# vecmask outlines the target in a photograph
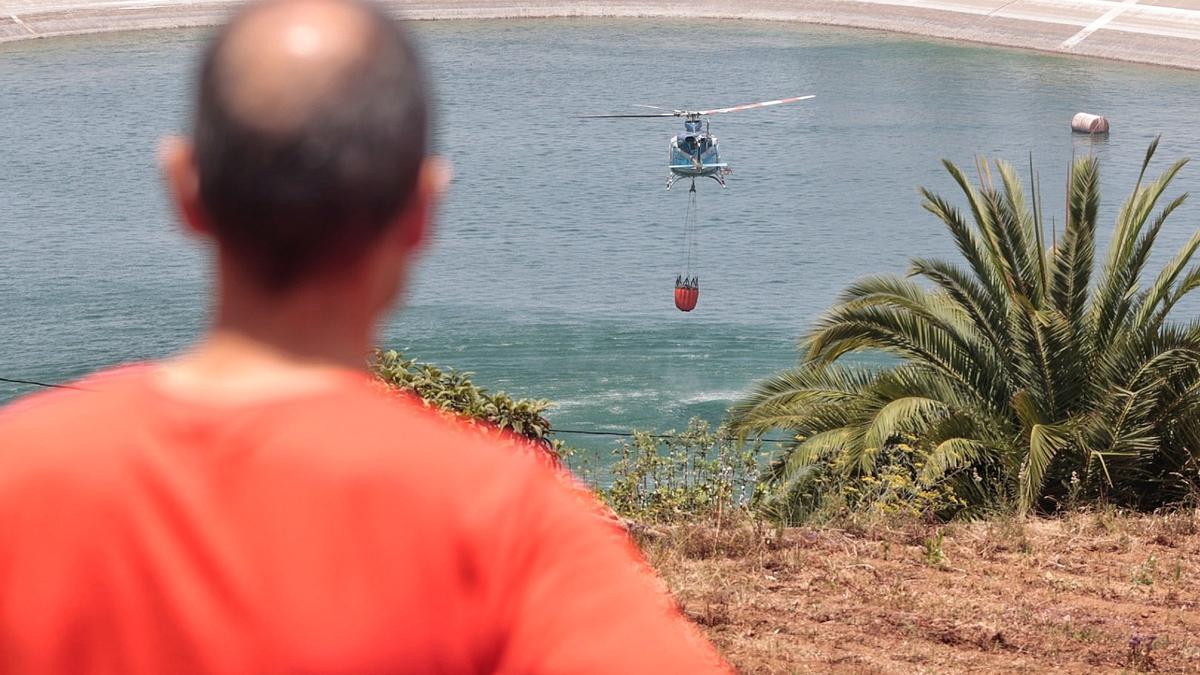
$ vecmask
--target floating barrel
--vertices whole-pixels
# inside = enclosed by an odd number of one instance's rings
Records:
[[[689,312],[695,308],[698,301],[699,292],[698,279],[694,277],[692,278],[677,280],[674,293],[675,305],[680,311]]]
[[[1072,119],[1071,126],[1073,131],[1078,133],[1097,134],[1107,134],[1109,131],[1109,121],[1103,116],[1080,112],[1075,115]]]

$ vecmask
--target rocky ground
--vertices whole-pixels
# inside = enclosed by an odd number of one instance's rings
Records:
[[[643,541],[648,556],[664,576],[687,612],[742,672],[942,673],[947,672],[1200,672],[1200,511],[1158,516],[1132,516],[1101,510],[1057,519],[1007,520],[945,526],[924,525],[772,530],[745,525],[720,532],[711,527],[664,528]]]

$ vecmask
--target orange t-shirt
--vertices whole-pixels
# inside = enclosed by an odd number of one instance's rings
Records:
[[[0,412],[0,671],[7,673],[240,673],[701,672],[727,669],[715,651],[680,615],[626,538],[616,534],[583,499],[536,460],[433,414],[413,400],[385,395],[363,374],[350,374],[327,390],[248,405],[201,405],[172,398],[156,388],[150,367],[112,370],[79,383],[86,391],[58,391],[29,397]]]

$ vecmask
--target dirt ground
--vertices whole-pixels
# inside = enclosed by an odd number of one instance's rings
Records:
[[[1132,516],[1099,511],[1065,517],[932,526],[766,530],[744,526],[723,531],[696,527],[663,529],[643,542],[649,558],[664,576],[686,612],[709,636],[735,666],[747,673],[794,672],[912,673],[1003,672],[1200,672],[1200,511],[1160,516]]]

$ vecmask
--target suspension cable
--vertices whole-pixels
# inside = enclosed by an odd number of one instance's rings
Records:
[[[689,203],[688,207],[690,218],[687,224],[687,230],[686,239],[688,248],[687,253],[687,262],[686,264],[688,276],[691,276],[692,259],[696,249],[698,212],[698,201],[697,192],[695,186],[695,180],[693,177],[689,193]]]
[[[688,195],[688,201],[685,211],[684,228],[683,249],[681,256],[685,268],[684,273],[684,281],[688,282],[692,275],[691,269],[693,256],[696,248],[698,211],[697,192],[694,179],[692,177]]]

